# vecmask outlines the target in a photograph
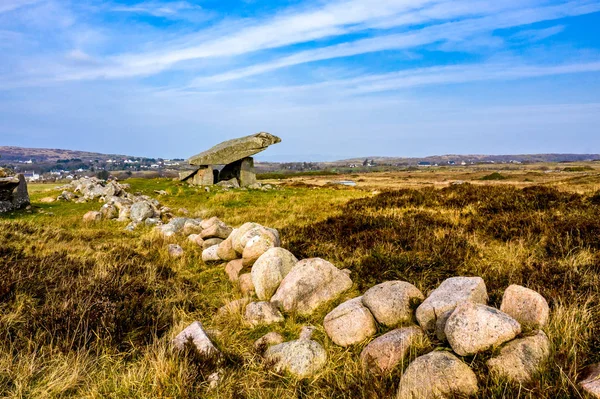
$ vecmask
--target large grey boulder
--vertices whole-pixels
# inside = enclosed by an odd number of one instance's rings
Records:
[[[421,328],[417,326],[411,326],[393,330],[381,336],[376,338],[367,345],[361,353],[360,358],[363,368],[374,373],[388,373],[406,361],[408,361],[408,356],[412,347],[425,342],[427,339]]]
[[[500,310],[506,313],[521,323],[524,327],[535,328],[541,328],[547,324],[550,310],[547,302],[545,298],[537,292],[528,288],[517,285],[511,285],[505,290]]]
[[[195,321],[187,327],[180,333],[176,336],[172,342],[175,348],[182,350],[187,342],[191,341],[198,351],[201,354],[208,357],[213,357],[221,355],[219,351],[208,336],[202,325],[199,321]]]
[[[26,180],[22,174],[11,176],[3,169],[0,175],[0,213],[1,213],[24,208],[30,204],[28,193]]]
[[[352,287],[352,281],[346,273],[338,269],[330,263],[320,258],[312,258],[302,260],[296,264],[283,280],[271,300],[274,303],[280,308],[286,312],[296,312],[302,315],[309,315],[320,306],[336,299],[344,292],[348,290]]]
[[[252,267],[251,272],[252,280],[256,291],[257,297],[261,300],[270,300],[273,295],[276,291],[284,277],[288,274],[299,260],[289,251],[280,247],[275,247],[269,249],[256,260]]]
[[[372,336],[377,332],[377,326],[374,318],[369,309],[364,306],[362,297],[357,297],[341,304],[328,313],[324,319],[323,325],[327,334],[335,344],[344,347],[359,343]]]
[[[389,327],[393,327],[399,324],[412,321],[413,315],[413,309],[423,301],[424,295],[413,285],[404,281],[388,281],[372,287],[365,292],[363,296],[363,303],[371,312],[377,321],[379,323]]]
[[[499,354],[487,361],[488,369],[494,374],[514,382],[523,383],[530,381],[541,366],[548,358],[550,354],[550,342],[544,331],[539,331],[536,335],[514,340],[502,347]]]
[[[583,380],[579,384],[582,389],[589,395],[593,398],[600,398],[600,363],[588,367],[587,371]]]
[[[451,398],[475,395],[478,390],[478,385],[476,375],[467,365],[451,353],[443,351],[435,351],[414,360],[408,367],[401,378],[397,395],[397,399],[432,399]]]
[[[521,331],[521,327],[518,322],[506,314],[494,308],[484,305],[466,301],[459,304],[452,313],[448,319],[445,326],[445,334],[454,352],[462,356],[467,356],[482,352],[511,340],[517,336]]]
[[[438,288],[431,293],[416,310],[416,317],[421,327],[427,332],[433,332],[436,327],[436,322],[438,317],[446,312],[453,310],[459,302],[468,301],[479,303],[486,304],[488,297],[484,281],[479,277],[452,277],[443,281]]]
[[[243,137],[223,142],[207,150],[188,159],[188,164],[201,166],[208,165],[226,165],[261,152],[271,145],[281,142],[280,138],[265,132],[261,132],[256,134]]]
[[[299,378],[306,378],[312,376],[324,367],[327,361],[327,354],[324,348],[318,343],[312,340],[302,338],[297,340],[286,342],[269,347],[265,353],[265,358],[268,363],[271,363],[273,368],[278,372],[286,371]]]
[[[133,204],[130,209],[130,217],[133,222],[144,222],[147,218],[151,218],[155,215],[155,211],[153,206],[149,202],[145,201],[140,201]]]
[[[252,325],[258,325],[262,324],[267,325],[284,321],[284,317],[276,306],[269,302],[261,301],[263,302],[254,302],[250,303],[246,306],[245,315],[245,320]]]

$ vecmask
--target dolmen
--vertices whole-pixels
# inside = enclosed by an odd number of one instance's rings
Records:
[[[4,169],[0,168],[0,213],[3,213],[24,208],[30,204],[28,193],[26,180],[22,174],[13,175]]]
[[[256,174],[254,168],[254,161],[251,156],[263,151],[271,145],[281,142],[281,138],[265,132],[226,141],[188,159],[188,163],[196,168],[194,170],[181,172],[180,181],[186,181],[193,185],[202,185],[207,186],[223,182],[234,187],[247,187],[256,183]],[[215,165],[225,165],[220,171],[215,169]]]

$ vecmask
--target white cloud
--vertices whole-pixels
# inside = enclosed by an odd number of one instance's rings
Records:
[[[115,5],[110,8],[110,11],[117,12],[136,13],[147,14],[159,17],[172,17],[183,11],[196,10],[201,10],[201,7],[190,3],[186,1],[165,2],[153,1],[147,1],[131,5]]]

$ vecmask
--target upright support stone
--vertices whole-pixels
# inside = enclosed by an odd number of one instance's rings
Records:
[[[256,176],[254,168],[254,161],[252,157],[247,157],[242,159],[228,164],[223,168],[219,174],[219,181],[229,180],[233,178],[237,179],[241,187],[246,187],[255,183],[256,183]]]
[[[18,174],[20,175],[0,178],[0,213],[23,208],[30,204],[27,188],[27,184],[23,174]],[[6,176],[6,171],[2,173]]]
[[[213,167],[211,166],[201,166],[191,180],[191,185],[212,185],[216,182],[214,180]]]

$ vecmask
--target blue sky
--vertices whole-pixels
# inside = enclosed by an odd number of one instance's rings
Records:
[[[600,1],[582,0],[322,0],[318,1],[216,0],[181,1],[23,0],[0,0],[0,145],[63,148],[145,156],[188,157],[226,139],[263,131],[279,135],[284,141],[260,155],[259,160],[329,160],[360,156],[421,156],[438,154],[593,153],[600,153]]]

